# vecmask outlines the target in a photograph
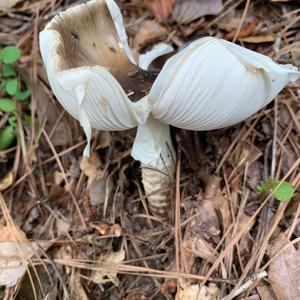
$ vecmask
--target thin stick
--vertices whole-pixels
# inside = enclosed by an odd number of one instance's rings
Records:
[[[51,150],[55,157],[59,167],[63,175],[64,180],[65,182],[72,199],[77,212],[82,224],[85,228],[87,228],[86,224],[84,220],[83,216],[81,212],[78,204],[73,193],[72,193],[70,185],[64,170],[61,162],[55,149],[48,136],[48,135],[44,129],[42,130],[43,134]]]
[[[175,242],[176,262],[176,272],[179,273],[180,271],[180,252],[179,254],[180,244],[179,236],[180,228],[180,157],[179,157],[177,165],[176,176],[176,187],[175,206]]]
[[[250,5],[250,1],[252,0],[247,0],[242,16],[239,24],[233,39],[234,44],[235,43],[239,35],[244,22]]]

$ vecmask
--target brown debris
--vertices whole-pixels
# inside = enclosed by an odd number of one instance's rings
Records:
[[[212,0],[208,1],[204,0],[177,0],[176,4],[172,13],[173,18],[175,19],[177,23],[182,24],[188,24],[192,22],[201,17],[208,15],[218,15],[222,11],[223,7],[222,0]]]
[[[9,9],[13,7],[18,3],[24,0],[2,0],[0,4],[0,11],[6,12],[10,10]]]
[[[103,171],[101,170],[102,164],[101,160],[99,156],[96,152],[92,152],[90,156],[91,157],[83,157],[80,163],[80,168],[89,179],[94,180],[101,178],[102,178],[103,174]]]
[[[249,23],[250,24],[245,24],[244,26],[238,34],[237,38],[244,38],[250,36],[257,25],[257,20],[254,20]],[[233,39],[237,32],[236,30],[233,31],[227,34],[224,38],[228,40],[233,40]]]
[[[137,49],[142,49],[148,45],[158,41],[159,39],[167,34],[167,29],[161,25],[154,21],[148,20],[147,20],[143,22],[139,28],[139,29],[133,40],[133,47]]]
[[[173,7],[176,1],[177,0],[145,0],[145,3],[154,16],[157,21],[161,23],[165,23],[170,15]]]
[[[278,300],[283,300],[300,299],[300,292],[299,288],[300,284],[300,259],[299,250],[297,250],[282,233],[273,243],[270,247],[269,252],[270,259],[272,260],[268,269],[268,278]]]

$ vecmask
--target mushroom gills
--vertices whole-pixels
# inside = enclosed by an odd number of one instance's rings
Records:
[[[72,12],[65,11],[63,16],[58,16],[55,21],[49,29],[57,31],[61,35],[62,43],[58,50],[64,64],[61,69],[63,70],[87,66],[92,66],[99,65],[106,68],[118,81],[131,101],[135,102],[141,99],[148,94],[158,74],[158,71],[147,71],[143,70],[134,64],[130,59],[121,41],[112,17],[105,1],[92,1],[76,9],[76,6]]]

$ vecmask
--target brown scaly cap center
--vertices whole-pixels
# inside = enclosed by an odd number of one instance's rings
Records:
[[[50,29],[57,31],[61,35],[62,41],[62,45],[58,50],[64,64],[62,69],[67,69],[85,66],[92,66],[99,65],[108,69],[111,74],[116,78],[126,93],[132,101],[136,101],[148,94],[158,73],[145,71],[132,64],[123,48],[120,45],[119,37],[109,11],[104,0],[97,2],[85,4],[80,6],[81,9],[75,10],[71,13],[65,13],[57,19]]]

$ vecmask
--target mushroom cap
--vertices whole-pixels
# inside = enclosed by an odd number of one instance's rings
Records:
[[[168,60],[153,85],[149,95],[149,100],[153,117],[163,122],[180,128],[192,130],[209,130],[227,127],[246,119],[268,104],[290,81],[294,81],[300,77],[300,72],[292,65],[278,65],[270,58],[227,41],[211,37],[204,37],[192,43],[186,48]]]

